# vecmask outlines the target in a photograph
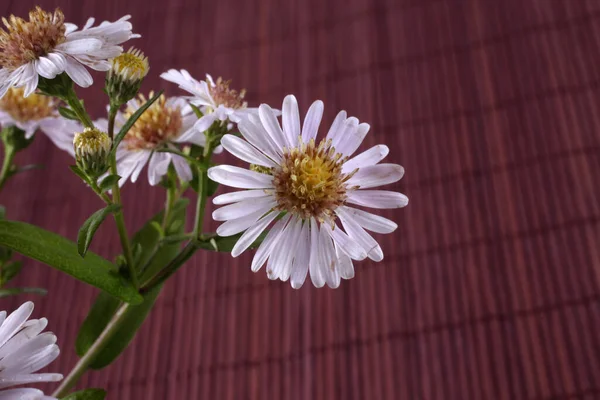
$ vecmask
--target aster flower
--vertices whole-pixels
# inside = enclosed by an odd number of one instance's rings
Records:
[[[224,222],[216,231],[222,237],[244,232],[232,250],[232,255],[236,257],[248,248],[268,226],[274,223],[254,256],[251,269],[256,272],[267,262],[267,274],[270,279],[290,280],[293,288],[300,288],[309,272],[314,285],[336,287],[340,285],[340,278],[349,279],[354,276],[353,260],[369,259],[380,262],[383,258],[382,248],[366,230],[378,233],[392,233],[398,225],[387,219],[354,207],[359,206],[379,209],[404,207],[408,202],[407,197],[397,192],[371,189],[398,181],[404,174],[403,168],[395,164],[379,164],[390,150],[384,145],[379,145],[353,156],[371,127],[353,117],[348,118],[344,110],[338,114],[325,138],[317,143],[316,139],[323,112],[323,102],[315,101],[307,112],[302,129],[296,98],[290,95],[283,102],[282,130],[272,109],[266,104],[260,105],[258,117],[252,116],[238,126],[244,139],[225,134],[221,142],[223,147],[238,158],[252,164],[252,169],[247,169],[226,165],[209,168],[208,177],[224,185],[248,190],[224,194],[216,197],[213,202],[218,205],[227,205],[214,211],[213,219]]]
[[[73,132],[79,124],[61,117],[58,113],[56,101],[50,97],[33,93],[28,97],[24,97],[24,88],[10,88],[6,93],[4,97],[0,98],[0,125],[3,127],[15,126],[25,132],[25,138],[30,139],[38,129],[45,133],[53,142],[56,146],[63,150],[73,154],[72,141],[72,135],[68,132]]]
[[[245,90],[238,92],[230,88],[230,81],[225,81],[220,77],[215,81],[207,73],[205,81],[199,81],[193,78],[187,71],[183,69],[179,71],[172,69],[160,75],[162,79],[178,84],[180,88],[188,92],[192,95],[188,97],[190,103],[200,108],[204,115],[196,123],[194,128],[203,133],[216,121],[229,121],[233,123],[238,123],[244,119],[250,114],[257,114],[257,108],[247,108],[247,104],[243,99],[245,95]]]
[[[93,28],[94,18],[90,18],[80,31],[76,25],[64,22],[64,16],[60,9],[48,13],[37,6],[29,15],[29,22],[13,15],[8,19],[2,18],[7,30],[0,29],[0,97],[2,97],[10,87],[24,87],[24,96],[30,96],[38,86],[39,76],[51,79],[64,72],[77,84],[82,87],[89,87],[93,82],[92,77],[84,66],[100,71],[108,71],[111,65],[108,60],[121,54],[123,49],[118,45],[139,35],[132,33],[132,25],[128,20],[131,16],[126,16],[114,22],[105,21]]]
[[[37,320],[28,320],[33,310],[34,306],[32,302],[26,302],[7,317],[6,311],[0,311],[0,400],[18,399],[47,400],[54,398],[46,396],[39,390],[27,388],[11,389],[6,389],[13,386],[32,383],[60,381],[63,377],[60,373],[34,373],[45,367],[57,358],[60,352],[56,342],[56,337],[52,332],[41,333],[47,325],[48,321],[44,318]]]
[[[184,158],[176,154],[154,151],[166,146],[174,149],[174,143],[191,143],[202,146],[205,144],[205,136],[193,129],[193,125],[197,118],[185,100],[180,98],[167,98],[162,94],[140,117],[134,124],[120,144],[116,154],[118,172],[121,177],[119,185],[123,185],[129,177],[133,183],[137,180],[144,166],[148,163],[148,180],[151,185],[156,185],[167,172],[169,164],[172,162],[179,177],[183,180],[188,181],[192,179],[192,173],[190,167]],[[115,126],[118,130],[147,100],[144,95],[139,95],[139,97],[128,102],[124,113],[119,112],[115,121]],[[95,123],[100,129],[107,130],[107,120],[100,120]],[[152,97],[154,93],[150,93],[148,97]]]

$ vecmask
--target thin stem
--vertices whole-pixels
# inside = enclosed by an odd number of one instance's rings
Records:
[[[139,288],[139,282],[133,259],[133,255],[123,215],[122,206],[118,211],[114,213],[114,217],[117,227],[123,251],[129,271],[132,282],[136,288]],[[113,198],[112,202],[115,204],[122,205],[119,185],[117,180],[114,185],[112,190]],[[108,134],[112,139],[114,132],[114,121],[116,117],[116,112],[109,112],[109,117]],[[111,174],[116,175],[118,174],[115,152],[111,152],[110,159],[110,164]]]
[[[114,128],[115,120],[119,107],[118,105],[112,104],[111,104],[109,109],[108,122],[108,133],[111,140],[115,139],[114,138]]]
[[[4,143],[5,149],[4,160],[3,158],[2,168],[0,172],[0,191],[10,176],[10,172],[12,165],[13,160],[16,153],[13,148],[9,147],[6,143]]]
[[[157,286],[163,283],[175,273],[195,252],[198,248],[194,240],[188,242],[181,252],[159,273],[155,276],[142,288],[141,293],[146,293],[148,292]]]
[[[211,141],[207,137],[207,141],[205,145],[202,160],[202,166],[197,166],[198,180],[198,191],[196,209],[196,217],[194,229],[194,238],[199,239],[202,233],[203,223],[206,204],[207,196],[208,178],[207,171],[210,164],[210,160],[212,153]]]
[[[103,349],[120,327],[124,320],[129,306],[126,302],[117,310],[102,332],[81,359],[77,363],[66,378],[62,381],[60,386],[55,391],[52,396],[58,398],[64,397],[76,384],[81,377],[87,370],[96,357]]]
[[[83,125],[88,128],[93,128],[94,126],[92,121],[90,117],[86,111],[83,105],[74,91],[73,87],[71,87],[65,99],[64,99],[75,113]]]

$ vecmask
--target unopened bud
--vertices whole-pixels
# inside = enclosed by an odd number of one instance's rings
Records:
[[[107,72],[106,83],[106,91],[113,104],[123,104],[135,97],[138,92],[142,82],[149,70],[149,65],[148,60],[139,49],[131,48],[128,52],[124,53],[113,59],[111,69]]]
[[[75,154],[78,167],[91,177],[96,177],[104,173],[108,167],[108,156],[111,149],[112,142],[110,138],[106,133],[94,128],[85,128],[84,132],[75,134],[74,141],[73,140]]]

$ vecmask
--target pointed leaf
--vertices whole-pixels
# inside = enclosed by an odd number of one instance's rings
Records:
[[[111,190],[121,177],[118,175],[107,175],[102,181],[99,185],[99,187],[103,193],[108,191]]]
[[[88,218],[81,227],[78,233],[77,245],[79,254],[84,257],[90,245],[95,233],[106,217],[106,216],[119,210],[121,206],[114,204],[110,205],[97,211]]]
[[[28,257],[45,263],[50,266],[68,274],[77,279],[99,288],[124,301],[135,304],[140,303],[143,299],[133,286],[119,275],[114,265],[107,260],[89,251],[84,259],[79,255],[76,243],[54,233],[26,223],[11,221],[0,221],[0,245],[10,248]]]
[[[22,266],[22,261],[14,261],[1,267],[0,274],[0,286],[1,286],[13,279],[21,270]]]
[[[59,107],[59,109],[58,110],[60,115],[65,118],[71,120],[79,121],[79,119],[77,115],[72,109],[64,107]]]
[[[75,165],[72,165],[68,167],[86,183],[89,185],[89,180],[87,176],[79,167]]]

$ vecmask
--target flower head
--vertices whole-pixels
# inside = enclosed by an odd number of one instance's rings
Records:
[[[118,56],[111,61],[112,65],[107,74],[106,83],[107,95],[117,104],[123,104],[135,97],[143,80],[149,71],[149,65],[148,60],[140,50],[132,48],[129,51]]]
[[[94,19],[90,18],[80,31],[75,24],[65,23],[63,13],[58,8],[53,12],[48,12],[36,7],[29,15],[28,21],[14,15],[2,19],[6,29],[0,29],[0,97],[2,97],[10,87],[24,87],[24,97],[29,96],[38,87],[39,77],[51,79],[64,72],[76,83],[84,88],[92,85],[93,79],[84,66],[101,71],[110,69],[109,59],[116,57],[122,53],[122,48],[118,45],[129,39],[140,36],[132,33],[132,25],[127,21],[130,17],[126,16],[115,22],[104,22],[93,28]]]
[[[178,98],[167,98],[162,94],[140,117],[130,129],[117,150],[117,166],[118,172],[121,177],[119,184],[123,185],[127,179],[131,178],[132,183],[136,181],[145,165],[148,164],[148,178],[151,185],[156,185],[167,172],[169,166],[172,162],[180,178],[189,181],[192,177],[191,170],[187,162],[183,157],[170,153],[156,151],[165,148],[173,148],[180,143],[191,143],[201,146],[205,144],[205,136],[192,128],[197,118],[185,100]],[[148,99],[142,93],[138,97],[128,102],[125,111],[117,114],[115,125],[118,130]],[[100,120],[95,122],[97,126],[107,129],[107,120]],[[148,97],[153,97],[152,91]]]
[[[323,102],[317,101],[312,104],[301,128],[298,107],[295,97],[290,95],[283,102],[283,130],[277,120],[275,112],[267,105],[260,105],[258,116],[252,116],[238,125],[244,139],[225,134],[221,142],[224,148],[237,157],[251,164],[251,169],[245,169],[227,165],[210,168],[208,174],[211,179],[228,186],[245,189],[251,189],[220,195],[213,200],[216,205],[229,204],[213,212],[213,219],[225,222],[216,230],[219,235],[228,236],[244,232],[232,250],[232,255],[236,257],[248,248],[265,229],[274,224],[257,251],[252,262],[252,271],[258,271],[266,261],[268,277],[272,279],[290,280],[294,288],[301,287],[309,271],[314,286],[338,287],[341,278],[350,279],[355,275],[352,261],[368,258],[374,261],[382,261],[383,253],[377,242],[366,230],[381,233],[391,233],[398,226],[390,220],[353,207],[352,205],[375,208],[396,208],[405,206],[408,202],[406,196],[393,191],[368,189],[396,182],[403,176],[403,168],[395,164],[379,164],[389,151],[385,145],[379,145],[353,156],[371,127],[353,117],[347,118],[345,110],[339,113],[325,138],[317,142],[317,133],[323,113]]]
[[[30,383],[49,382],[56,382],[63,378],[62,374],[52,373],[34,373],[45,367],[57,358],[60,352],[59,348],[56,344],[57,337],[50,332],[42,333],[48,322],[44,317],[38,320],[28,320],[33,310],[34,306],[32,302],[26,302],[15,311],[9,315],[4,311],[0,311],[0,399],[53,399],[49,397],[45,397],[41,391],[29,388],[7,389],[11,387]]]
[[[85,128],[83,132],[74,134],[73,144],[75,156],[79,167],[90,176],[98,176],[105,172],[108,167],[108,155],[111,149],[112,139],[104,132],[95,128]]]
[[[205,81],[199,81],[193,78],[187,71],[183,69],[179,71],[172,69],[160,75],[162,79],[178,84],[180,88],[190,93],[189,101],[200,108],[204,115],[196,123],[194,128],[203,133],[216,121],[238,123],[245,119],[252,113],[257,114],[257,108],[248,108],[247,104],[244,100],[245,90],[237,91],[229,87],[232,81],[225,81],[220,77],[215,81],[207,73]]]

